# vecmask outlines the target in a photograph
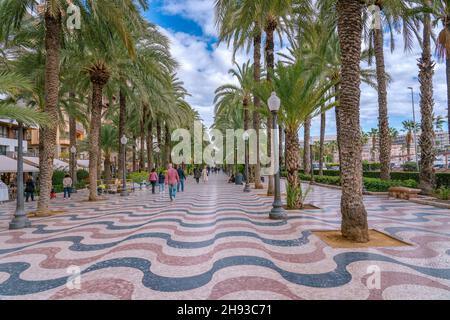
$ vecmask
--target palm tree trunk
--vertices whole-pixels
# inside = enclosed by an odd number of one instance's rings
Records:
[[[38,201],[37,210],[39,214],[45,215],[49,208],[50,194],[52,186],[53,166],[53,162],[55,154],[55,147],[57,143],[57,128],[59,119],[57,110],[59,91],[60,54],[61,44],[60,40],[61,30],[61,15],[59,11],[55,17],[47,10],[45,13],[45,24],[46,28],[45,37],[46,59],[45,68],[45,112],[49,118],[51,125],[45,128],[40,128],[39,157],[39,164],[40,170],[39,179],[40,195]]]
[[[76,119],[73,115],[72,117],[69,113],[69,133],[70,145],[70,149],[73,147],[77,147],[76,123]],[[74,188],[77,184],[77,153],[73,154],[72,154],[71,150],[68,151],[70,151],[69,164],[69,170],[73,183]],[[75,97],[75,93],[73,92],[69,92],[70,98],[74,99]]]
[[[170,162],[171,164],[171,133],[168,125],[166,122],[165,127],[165,163],[166,169],[168,166]]]
[[[160,120],[158,117],[156,123],[157,142],[159,150],[157,157],[157,166],[160,167],[162,166],[162,156],[163,152],[162,141],[162,129],[161,125]]]
[[[123,135],[125,135],[126,119],[127,116],[126,111],[126,97],[124,92],[123,89],[120,89],[119,96],[119,138],[119,142]],[[125,164],[124,165],[124,160],[125,146],[123,146],[120,142],[119,145],[118,174],[121,178],[123,171]]]
[[[408,132],[406,138],[407,157],[408,161],[411,161],[411,145],[412,137],[412,133]]]
[[[342,218],[341,229],[343,237],[356,242],[365,242],[369,241],[367,214],[364,206],[362,194],[362,147],[360,127],[360,63],[362,28],[362,3],[358,0],[337,0],[338,32],[340,41],[342,66],[341,71],[339,121],[340,127],[341,167],[341,182],[342,186],[341,209]]]
[[[310,161],[311,157],[310,150],[310,141],[311,117],[308,117],[305,122],[304,125],[304,145],[303,162],[304,174],[309,175],[307,174],[311,174],[311,170],[312,170]]]
[[[102,103],[102,99],[103,85],[96,81],[92,81],[92,94],[91,117],[89,140],[89,201],[94,201],[98,200],[97,193],[97,182],[98,178],[97,173],[99,157],[98,151],[98,147],[100,143],[99,134],[99,129],[101,125]]]
[[[269,18],[265,27],[266,39],[265,49],[265,53],[267,69],[267,82],[272,80],[271,74],[274,69],[274,32],[277,26],[277,20]],[[268,153],[269,159],[272,155],[272,136],[271,132],[272,128],[273,117],[270,112],[267,119],[268,141]],[[274,193],[274,176],[270,175],[268,178],[268,188],[267,195],[271,197]]]
[[[447,109],[448,115],[448,121],[447,119],[448,125],[448,129],[449,141],[450,143],[450,56],[447,52],[446,65],[446,70],[447,88],[447,105],[448,111]],[[446,162],[446,168],[448,164]]]
[[[326,113],[323,106],[322,107],[321,114],[321,118],[320,137],[319,156],[319,176],[323,176],[324,153],[324,151],[325,133],[326,125]]]
[[[144,104],[143,117],[140,122],[140,149],[139,166],[139,170],[140,172],[145,170],[145,125],[146,111],[146,107]]]
[[[420,105],[421,115],[421,133],[419,143],[421,155],[420,166],[420,182],[419,184],[424,194],[432,194],[434,186],[434,182],[433,163],[435,158],[434,149],[433,111],[434,102],[433,97],[433,86],[434,62],[432,61],[431,50],[431,31],[432,31],[430,14],[426,13],[424,17],[423,44],[423,49],[421,58],[419,60],[419,77],[421,97]],[[426,4],[431,7],[431,1],[427,0]]]
[[[97,179],[100,180],[102,176],[102,155],[101,142],[100,144],[101,138],[101,122],[100,120],[100,125],[98,126],[99,132],[99,138],[98,153],[97,170]]]
[[[151,118],[149,121],[146,140],[147,146],[147,161],[148,165],[147,169],[149,173],[150,173],[154,166],[153,161],[153,122]]]
[[[297,130],[292,128],[286,128],[286,161],[287,177],[287,181],[291,189],[296,190],[301,189],[296,198],[293,202],[292,209],[302,208],[303,204],[302,201],[301,188],[299,176],[298,172],[300,164],[299,151],[299,144]]]
[[[335,112],[336,132],[336,140],[338,151],[338,156],[339,166],[341,169],[341,150],[340,145],[341,147],[340,141],[341,137],[340,124],[340,116],[339,107],[340,99],[339,101],[340,93],[340,87],[339,85],[335,85],[334,89],[335,93],[335,100],[338,104],[335,108]]]
[[[279,158],[278,160],[279,162],[279,166],[280,170],[282,169],[283,165],[283,142],[284,130],[282,125],[280,123],[279,125],[279,133],[278,137],[279,137],[278,147],[279,151],[278,149]]]
[[[254,167],[255,185],[255,189],[263,189],[263,186],[261,182],[261,176],[260,153],[259,147],[260,135],[260,118],[259,109],[261,105],[261,102],[258,96],[255,93],[254,98],[253,126],[253,127],[256,132],[257,136],[257,153],[256,157],[257,161],[256,165]],[[261,45],[262,41],[261,37],[261,31],[255,35],[253,40],[254,44],[254,79],[255,83],[259,83],[261,76]]]
[[[107,152],[105,152],[104,169],[105,181],[111,181],[111,176],[112,178],[111,171],[111,155]]]
[[[133,172],[139,171],[137,169],[137,149],[136,144],[137,138],[135,134],[133,134],[133,138],[132,155],[132,162]]]
[[[376,67],[378,90],[379,118],[379,144],[381,169],[380,176],[381,180],[389,180],[390,178],[391,143],[388,115],[387,98],[387,89],[386,87],[387,83],[384,58],[384,52],[383,33],[381,29],[375,29],[374,34],[374,43],[376,63]]]

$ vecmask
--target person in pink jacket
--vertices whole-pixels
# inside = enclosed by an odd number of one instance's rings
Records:
[[[152,188],[152,194],[155,194],[155,188],[158,181],[158,175],[155,168],[153,168],[149,177],[149,180],[151,184]]]
[[[177,170],[172,167],[172,164],[169,164],[166,176],[165,183],[169,186],[169,190],[170,200],[173,201],[176,196],[176,191],[177,185],[180,181],[180,179]]]

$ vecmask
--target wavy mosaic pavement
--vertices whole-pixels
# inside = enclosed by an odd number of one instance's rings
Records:
[[[0,207],[0,299],[450,299],[450,211],[383,197],[367,196],[365,200],[370,226],[412,244],[402,247],[359,249],[333,249],[316,237],[310,230],[340,228],[339,191],[315,186],[308,196],[308,201],[322,209],[318,210],[290,211],[286,222],[268,220],[268,213],[271,207],[271,198],[257,196],[261,191],[244,194],[241,186],[227,184],[225,175],[214,175],[207,185],[188,183],[186,193],[179,193],[175,202],[170,204],[167,195],[153,195],[147,190],[138,191],[126,198],[110,195],[107,200],[92,204],[82,200],[87,196],[80,193],[68,202],[59,198],[52,202],[52,210],[66,210],[65,214],[33,220],[33,227],[24,230],[8,231],[7,226],[14,208],[12,203]],[[373,267],[380,271],[379,284],[374,281]],[[34,204],[29,203],[27,209],[32,210]]]

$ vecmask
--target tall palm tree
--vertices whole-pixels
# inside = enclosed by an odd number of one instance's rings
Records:
[[[437,0],[433,2],[433,13],[436,18],[433,24],[435,27],[440,21],[442,25],[442,28],[438,36],[436,44],[436,48],[437,54],[439,59],[444,60],[445,58],[446,66],[447,94],[447,108],[448,128],[449,140],[450,138],[450,0]]]
[[[104,154],[104,168],[105,172],[104,176],[106,181],[110,181],[112,177],[111,170],[111,154],[116,151],[119,144],[117,131],[118,131],[117,127],[110,125],[105,125],[101,127],[100,142],[100,146]]]
[[[380,133],[378,129],[372,128],[370,132],[369,131],[369,136],[370,136],[372,141],[371,144],[371,158],[372,162],[376,162],[377,158],[376,160],[377,141]]]
[[[380,179],[385,180],[390,180],[390,164],[391,142],[389,134],[388,106],[387,105],[387,89],[388,77],[386,71],[384,55],[384,34],[386,30],[390,33],[390,41],[391,53],[395,48],[393,32],[403,32],[403,37],[405,50],[411,49],[411,35],[417,32],[418,26],[417,20],[410,12],[407,0],[371,0],[366,4],[378,6],[380,13],[380,28],[373,28],[368,32],[370,40],[369,39],[370,46],[369,53],[375,55],[378,95],[379,117],[378,131],[379,129],[379,148],[381,168],[380,169]]]
[[[286,130],[286,164],[288,185],[290,190],[294,190],[295,196],[288,205],[291,208],[301,208],[303,205],[299,178],[298,174],[299,166],[299,153],[298,131],[300,126],[305,123],[308,119],[335,105],[328,102],[333,98],[328,94],[330,89],[334,86],[333,82],[323,81],[319,72],[311,72],[303,60],[299,60],[296,65],[286,66],[279,62],[277,65],[276,71],[273,77],[273,87],[281,101],[280,119]]]
[[[423,12],[423,34],[422,57],[418,60],[419,72],[419,77],[421,98],[420,102],[421,118],[421,133],[419,143],[421,152],[420,165],[420,180],[419,185],[423,193],[428,194],[432,194],[434,187],[434,178],[433,165],[435,158],[433,120],[433,108],[434,104],[433,93],[433,78],[435,62],[432,60],[431,49],[431,37],[432,33],[431,14],[428,12]],[[432,0],[423,0],[424,9],[432,8]]]
[[[402,127],[403,125],[402,131],[407,133],[406,134],[405,138],[407,157],[408,161],[411,161],[411,146],[414,140],[413,133],[418,131],[419,129],[419,124],[411,120],[407,120],[409,121],[403,121],[402,123]]]
[[[359,117],[360,99],[360,60],[361,52],[362,14],[363,4],[358,0],[337,0],[336,6],[338,17],[338,29],[341,51],[341,76],[339,97],[340,101],[340,113],[339,121],[341,138],[339,142],[341,150],[341,182],[342,186],[341,209],[342,218],[341,231],[343,236],[351,241],[362,242],[369,241],[367,217],[362,195],[362,169],[361,154],[362,148],[360,138],[360,121]]]
[[[40,144],[39,148],[40,166],[40,195],[38,203],[38,212],[43,215],[47,213],[49,204],[51,185],[52,187],[53,163],[57,134],[57,128],[59,117],[58,110],[61,44],[63,40],[62,35],[68,32],[63,21],[63,15],[68,5],[67,0],[47,0],[42,4],[37,0],[25,0],[21,1],[11,0],[3,0],[0,4],[0,20],[2,24],[0,31],[2,39],[9,39],[10,33],[22,28],[27,23],[22,23],[30,19],[36,21],[38,26],[45,26],[43,40],[45,48],[45,79],[44,110],[50,120],[50,126],[40,128]],[[134,4],[127,0],[101,1],[91,1],[73,0],[73,3],[79,7],[82,18],[83,29],[94,20],[101,20],[108,23],[118,31],[119,37],[131,48],[131,42],[128,36],[127,29],[121,18],[126,12],[128,16],[136,12]],[[143,7],[147,7],[146,0],[136,1]],[[84,29],[83,35],[90,36],[92,32],[88,32]]]
[[[251,104],[254,87],[254,77],[253,66],[248,62],[240,66],[236,64],[236,69],[229,70],[229,72],[237,81],[239,85],[226,84],[216,89],[215,94],[216,94],[214,102],[216,107],[216,114],[224,113],[219,109],[228,108],[242,108],[243,116],[243,122],[244,130],[249,130],[249,109]],[[249,157],[247,151],[245,157]]]

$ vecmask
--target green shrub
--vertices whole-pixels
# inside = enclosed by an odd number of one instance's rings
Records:
[[[294,187],[292,186],[288,183],[286,183],[287,203],[287,208],[290,209],[295,209],[296,207],[296,203],[297,199],[301,196],[301,187]]]
[[[438,198],[442,200],[450,200],[450,188],[444,187],[443,186],[438,189],[437,189],[435,193]]]
[[[81,182],[82,181],[86,181],[89,177],[89,173],[88,171],[83,169],[79,169],[78,171],[77,169],[77,181]]]
[[[436,173],[436,185],[439,189],[441,187],[450,188],[450,173]]]
[[[62,184],[56,184],[58,185],[53,185],[53,190],[57,193],[62,193],[64,190],[64,188]]]
[[[417,188],[417,182],[414,180],[393,180],[385,181],[380,179],[372,178],[365,178],[363,179],[365,187],[367,191],[378,192],[386,192],[391,187],[399,186],[413,188]]]
[[[405,162],[402,166],[403,170],[407,172],[414,172],[418,171],[418,170],[416,162],[408,161],[410,162]]]
[[[52,179],[52,183],[54,186],[57,185],[61,185],[63,184],[63,180],[67,172],[60,170],[54,170],[53,173]]]
[[[129,174],[127,178],[131,180],[135,183],[139,183],[143,181],[147,181],[149,177],[149,173],[147,172],[144,171],[140,172],[134,172]]]
[[[362,166],[363,164],[363,171],[375,171],[380,170],[381,166],[381,164],[377,162],[373,163],[367,162],[369,161],[363,161]]]
[[[76,189],[78,190],[85,189],[86,187],[86,182],[84,181],[78,181],[75,186]]]

